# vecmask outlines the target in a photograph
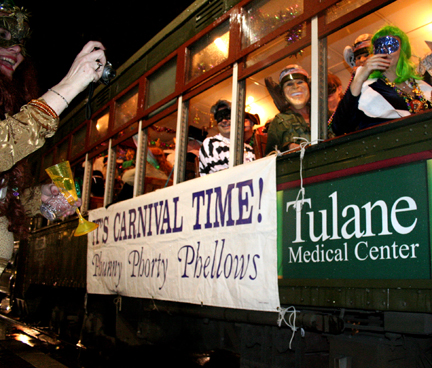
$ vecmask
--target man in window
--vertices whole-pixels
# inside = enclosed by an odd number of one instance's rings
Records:
[[[229,168],[230,135],[231,102],[224,100],[219,100],[210,110],[218,124],[219,134],[205,139],[199,153],[199,165],[200,175],[203,176],[222,170]],[[245,143],[244,146],[244,162],[249,162],[255,160],[253,149],[249,144]],[[245,120],[245,130],[252,130],[254,124],[258,122],[254,115],[246,113]]]

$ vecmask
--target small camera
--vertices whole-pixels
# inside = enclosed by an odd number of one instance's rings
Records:
[[[116,75],[116,71],[113,68],[111,63],[107,61],[104,67],[104,69],[101,77],[100,80],[103,84],[108,85],[112,79],[114,79]]]
[[[100,80],[103,84],[108,85],[112,79],[114,79],[116,75],[116,71],[113,68],[111,63],[107,61],[104,67],[104,69],[101,77]],[[99,47],[95,47],[93,50],[93,51],[101,49]],[[97,60],[95,61],[99,62],[101,61]]]

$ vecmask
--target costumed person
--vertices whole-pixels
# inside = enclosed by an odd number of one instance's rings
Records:
[[[274,118],[271,122],[267,131],[267,142],[265,151],[265,155],[267,155],[276,149],[280,151],[285,151],[299,147],[301,142],[294,137],[306,138],[309,142],[311,138],[310,119],[310,99],[309,76],[307,72],[299,65],[293,64],[285,67],[281,72],[279,78],[279,84],[273,81],[271,77],[265,79],[266,86],[276,106],[280,112]]]
[[[211,107],[211,111],[218,125],[219,134],[205,139],[199,153],[199,166],[200,176],[204,176],[222,170],[229,168],[231,116],[231,103],[226,100],[219,100],[216,104]],[[255,160],[255,155],[252,147],[248,144],[244,142],[244,149],[243,162],[250,162]],[[250,126],[254,122],[250,122],[246,125]],[[248,114],[246,113],[245,119],[248,119]]]
[[[244,142],[252,146],[253,146],[254,142],[253,143],[254,131],[254,126],[256,125],[260,125],[260,119],[258,114],[252,114],[248,112],[245,113],[244,135]]]
[[[355,71],[359,66],[363,66],[370,55],[371,50],[370,50],[372,34],[362,34],[355,39],[353,46],[346,46],[343,53],[346,63]]]
[[[339,103],[343,96],[342,83],[339,77],[331,73],[329,73],[327,77],[328,83],[328,109],[331,114],[335,111]]]
[[[363,66],[371,54],[371,42],[372,34],[362,34],[355,39],[353,46],[346,46],[343,53],[346,63],[352,68],[351,77],[346,88],[348,90],[352,81],[354,78],[358,67]],[[335,109],[332,109],[331,103],[329,99],[329,110],[332,115],[330,117],[328,121],[328,131],[334,134],[332,127],[332,123],[335,111]],[[340,96],[339,103],[342,98],[346,91]]]
[[[0,101],[0,272],[7,266],[13,251],[14,236],[23,238],[27,237],[29,232],[25,214],[35,215],[43,202],[54,205],[66,215],[72,214],[74,210],[60,194],[57,187],[51,184],[25,191],[32,177],[22,160],[43,145],[46,137],[51,137],[58,127],[59,115],[77,95],[87,87],[90,82],[99,80],[106,62],[103,45],[98,42],[89,42],[77,56],[66,76],[57,84],[39,98],[31,62],[25,52],[25,44],[29,37],[28,13],[16,6],[12,0],[0,1],[0,86],[1,90]]]
[[[431,51],[429,54],[422,58],[421,62],[419,66],[421,75],[423,76],[425,82],[431,85],[432,85],[432,45],[432,41],[425,41]]]
[[[385,26],[375,33],[371,40],[373,47],[373,55],[369,57],[363,66],[358,68],[349,88],[340,102],[332,120],[332,129],[335,134],[339,135],[374,126],[378,124],[419,112],[431,108],[431,95],[432,87],[421,80],[410,60],[411,54],[411,47],[407,35],[401,30],[394,26]]]

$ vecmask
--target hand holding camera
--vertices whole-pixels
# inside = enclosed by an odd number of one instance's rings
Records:
[[[82,50],[77,56],[68,72],[61,82],[48,90],[42,97],[46,102],[58,115],[69,106],[70,102],[80,93],[86,89],[92,82],[98,82],[100,79],[102,83],[108,84],[111,79],[115,77],[115,72],[109,62],[107,62],[103,45],[99,42],[95,41],[91,41],[86,44]]]

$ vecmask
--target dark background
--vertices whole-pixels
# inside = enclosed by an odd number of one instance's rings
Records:
[[[184,0],[162,1],[158,0],[142,1],[84,0],[76,0],[68,2],[48,0],[15,0],[16,5],[25,9],[31,14],[30,23],[32,31],[32,37],[28,44],[27,49],[36,66],[39,84],[42,92],[58,83],[67,72],[75,57],[86,43],[91,40],[101,41],[106,48],[107,59],[111,62],[116,70],[147,42],[194,2],[193,0]]]

